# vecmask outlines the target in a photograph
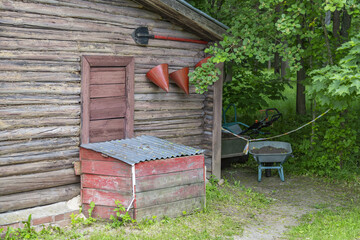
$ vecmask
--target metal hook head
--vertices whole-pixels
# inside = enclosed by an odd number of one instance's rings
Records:
[[[149,31],[147,27],[139,27],[134,30],[134,31],[131,35],[135,42],[140,45],[148,45],[149,39]]]

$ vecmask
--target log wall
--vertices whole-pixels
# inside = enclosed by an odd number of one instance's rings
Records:
[[[180,27],[166,21],[159,15],[145,9],[140,5],[129,0],[108,1],[104,0],[32,0],[25,1],[2,0],[0,4],[0,185],[0,212],[37,206],[70,199],[80,193],[79,178],[74,175],[72,162],[77,161],[79,157],[80,116],[81,112],[80,98],[81,68],[80,60],[83,55],[135,56],[135,106],[134,125],[135,137],[143,134],[152,135],[190,146],[205,147],[211,145],[211,138],[207,135],[211,126],[211,91],[207,96],[197,95],[192,86],[188,97],[174,83],[170,83],[170,92],[166,93],[146,79],[145,75],[147,71],[158,64],[169,63],[169,72],[188,66],[193,67],[204,55],[204,45],[184,42],[176,42],[150,39],[148,47],[137,46],[131,37],[131,33],[139,26],[148,26],[153,34],[199,39],[196,35],[185,31]],[[209,170],[211,166],[211,148],[208,147],[206,162]]]

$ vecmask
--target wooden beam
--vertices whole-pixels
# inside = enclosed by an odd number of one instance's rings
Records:
[[[158,12],[162,15],[179,24],[186,28],[190,29],[203,37],[204,39],[209,40],[217,41],[222,39],[222,35],[226,33],[226,29],[225,29],[209,19],[177,1],[169,0],[137,0],[135,1],[146,6],[153,9]]]
[[[221,177],[221,135],[222,113],[222,98],[223,86],[224,68],[224,64],[222,63],[217,66],[221,71],[221,75],[220,73],[219,79],[214,85],[213,111],[213,118],[212,141],[212,174],[216,176],[219,180]]]

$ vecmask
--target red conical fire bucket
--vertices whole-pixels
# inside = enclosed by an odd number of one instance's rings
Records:
[[[210,56],[208,57],[207,57],[198,62],[195,66],[195,68],[200,67],[202,64],[207,62],[210,57],[211,59],[211,56]]]
[[[170,76],[171,79],[187,94],[189,94],[189,76],[188,78],[189,71],[189,67],[185,67],[181,69],[171,73]]]
[[[169,81],[168,68],[168,64],[161,64],[153,68],[149,71],[147,72],[146,77],[150,80],[155,84],[167,92],[169,91]]]

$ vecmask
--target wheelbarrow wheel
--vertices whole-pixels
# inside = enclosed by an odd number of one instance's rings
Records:
[[[271,169],[265,169],[265,176],[267,177],[271,177]],[[272,163],[267,163],[263,165],[267,166],[271,166],[274,164]]]

